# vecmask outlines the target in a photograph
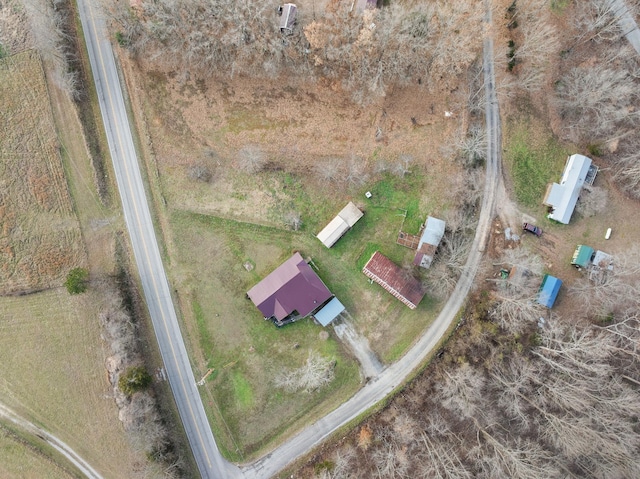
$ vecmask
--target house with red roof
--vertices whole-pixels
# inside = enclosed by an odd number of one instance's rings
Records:
[[[321,323],[324,325],[328,324],[344,310],[343,306],[341,310],[336,309],[336,302],[332,300],[334,296],[316,273],[297,251],[295,254],[247,292],[248,297],[260,311],[265,319],[273,321],[276,326],[281,326],[312,315],[318,314],[322,319]],[[324,312],[325,306],[331,306]],[[332,317],[328,318],[329,311]]]

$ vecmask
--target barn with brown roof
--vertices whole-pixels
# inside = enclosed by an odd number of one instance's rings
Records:
[[[363,268],[363,273],[368,277],[377,283],[410,308],[415,309],[425,295],[425,293],[420,282],[416,279],[407,275],[403,269],[377,250]]]
[[[297,251],[295,254],[247,292],[247,295],[261,312],[266,320],[271,320],[279,327],[316,313],[334,297],[319,277]]]

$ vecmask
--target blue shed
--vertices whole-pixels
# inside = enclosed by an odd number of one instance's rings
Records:
[[[559,279],[550,275],[546,274],[543,279],[538,295],[537,302],[542,305],[548,308],[552,308],[557,297],[561,286],[563,282]]]

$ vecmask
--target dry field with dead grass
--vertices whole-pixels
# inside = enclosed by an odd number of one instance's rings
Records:
[[[430,92],[417,85],[390,92],[387,97],[368,107],[356,107],[337,82],[322,82],[308,84],[296,79],[261,80],[240,77],[237,81],[213,79],[206,81],[184,80],[171,73],[153,72],[141,75],[137,68],[126,68],[133,89],[145,92],[145,114],[163,194],[171,208],[193,211],[260,224],[282,225],[267,214],[282,200],[262,185],[260,175],[256,178],[239,172],[239,151],[248,144],[257,146],[268,158],[266,170],[288,172],[300,178],[312,195],[340,201],[353,195],[354,189],[326,182],[318,172],[324,165],[336,164],[338,176],[346,177],[353,162],[372,179],[383,163],[391,167],[403,154],[412,157],[414,169],[426,169],[432,181],[427,187],[453,199],[450,184],[462,169],[443,158],[441,149],[452,137],[464,120],[464,93],[458,90]],[[189,177],[189,168],[199,164],[210,171],[212,178],[209,183],[195,182]],[[271,189],[286,197],[286,186],[274,182]],[[444,119],[444,111],[453,111],[457,117]],[[326,195],[328,186],[332,195]]]
[[[4,479],[72,479],[76,477],[54,462],[48,457],[18,436],[12,432],[0,426],[0,449],[2,460],[0,463],[0,476]]]
[[[2,369],[0,384],[0,401],[29,420],[44,427],[67,443],[105,477],[131,477],[135,459],[117,416],[117,411],[106,376],[104,364],[105,352],[101,346],[101,333],[97,316],[105,301],[98,292],[90,292],[77,296],[69,296],[65,290],[57,289],[25,296],[0,298],[0,362]]]
[[[0,128],[2,132],[0,147],[0,276],[1,294],[35,291],[60,286],[69,270],[85,263],[85,252],[78,222],[74,213],[59,152],[60,147],[55,130],[42,65],[36,51],[28,51],[0,60]]]
[[[142,454],[134,452],[121,425],[104,364],[105,358],[98,315],[107,299],[93,284],[88,293],[71,297],[61,285],[70,267],[90,265],[93,275],[111,274],[114,270],[113,237],[118,224],[117,214],[101,207],[94,185],[90,162],[75,108],[63,91],[52,84],[47,84],[38,54],[31,50],[0,60],[0,97],[3,107],[0,114],[3,130],[1,149],[0,202],[3,246],[0,306],[0,362],[2,369],[0,384],[0,402],[62,439],[105,477],[121,478],[139,475],[148,461]],[[58,473],[53,462],[41,467],[29,451],[7,446],[2,453],[5,470],[0,469],[0,477],[69,477]],[[82,205],[78,222],[69,189],[73,190],[75,203]],[[23,295],[11,295],[35,290],[40,292]],[[35,444],[34,454],[39,454],[39,445]],[[21,466],[15,474],[14,465]],[[70,176],[65,178],[65,166]],[[83,243],[86,235],[89,245]]]

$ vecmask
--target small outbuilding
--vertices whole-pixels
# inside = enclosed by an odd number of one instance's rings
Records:
[[[314,314],[314,318],[324,327],[325,327],[329,324],[345,310],[344,305],[334,296],[324,307]]]
[[[394,296],[410,308],[415,309],[425,295],[421,282],[410,276],[399,266],[376,250],[363,269],[363,273],[373,281],[377,283]]]
[[[319,311],[334,297],[320,278],[297,251],[295,254],[247,292],[247,295],[261,312],[265,320],[271,320],[278,326],[282,326],[313,314]]]
[[[361,13],[368,9],[376,9],[377,7],[377,0],[354,0],[355,2],[355,11]]]
[[[421,267],[427,269],[430,267],[436,252],[438,246],[444,235],[446,225],[445,221],[429,216],[426,221],[424,229],[422,233],[414,259],[413,264]]]
[[[584,155],[575,154],[568,157],[560,183],[553,183],[548,186],[543,203],[551,209],[547,217],[558,222],[565,224],[569,223],[584,184],[592,185],[598,171],[598,167],[592,164],[592,160]]]
[[[338,240],[362,218],[364,214],[353,202],[349,202],[338,214],[316,237],[328,248],[331,248]]]
[[[278,8],[280,16],[280,32],[287,34],[292,34],[294,27],[296,23],[297,11],[297,6],[292,3],[287,3]]]
[[[538,295],[537,302],[542,305],[548,308],[552,308],[557,298],[562,282],[561,280],[553,276],[546,274],[543,279]]]
[[[577,246],[572,257],[571,265],[572,265],[579,269],[582,268],[587,268],[591,264],[594,257],[595,252],[593,248],[589,246],[585,245],[577,245]]]

